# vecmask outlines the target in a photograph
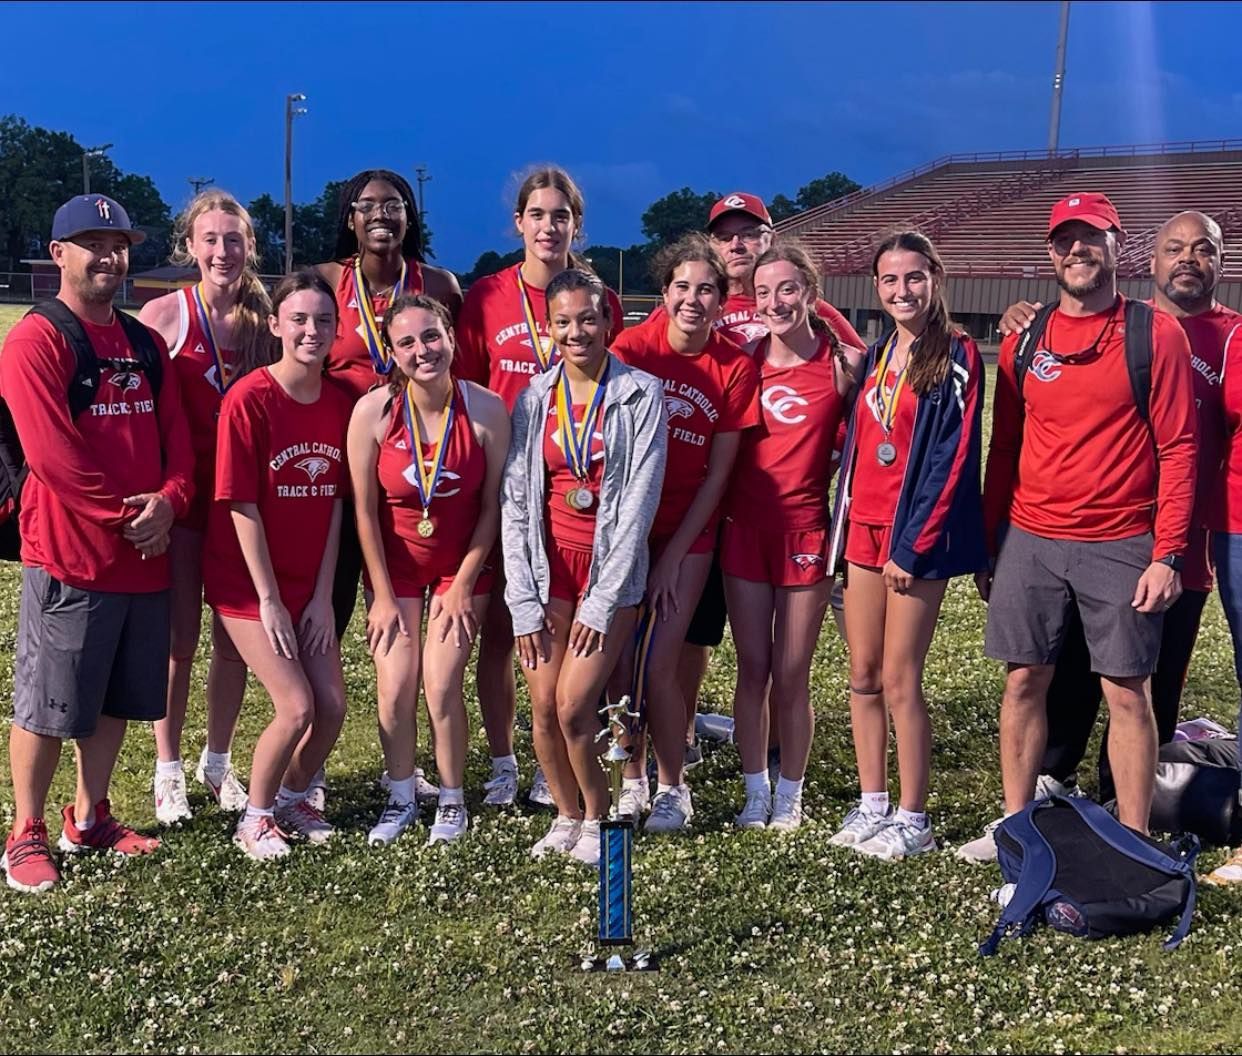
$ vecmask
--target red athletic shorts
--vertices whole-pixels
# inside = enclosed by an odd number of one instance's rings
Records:
[[[722,535],[720,561],[724,575],[780,587],[814,586],[826,577],[829,534],[827,527],[811,530],[786,531],[753,526],[730,517],[725,520]]]
[[[881,569],[889,559],[891,547],[892,525],[871,525],[851,520],[848,526],[848,532],[844,558],[849,563],[873,569]]]
[[[396,598],[421,598],[429,589],[432,595],[443,595],[451,587],[459,562],[451,568],[444,568],[441,563],[417,563],[409,552],[397,547],[388,547],[386,554],[386,564]],[[495,566],[490,554],[472,590],[472,596],[490,595],[495,578]],[[372,591],[371,579],[364,568],[364,589]]]
[[[712,553],[714,549],[718,530],[716,525],[712,525],[705,529],[692,542],[687,552],[686,556]],[[649,541],[650,565],[655,566],[673,536],[659,536],[651,535]]]
[[[593,553],[560,547],[553,542],[548,553],[550,572],[549,598],[556,598],[570,602],[575,608],[587,588]]]

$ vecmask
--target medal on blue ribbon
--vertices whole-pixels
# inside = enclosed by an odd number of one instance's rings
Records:
[[[222,396],[236,379],[229,378],[227,365],[223,361],[202,293],[202,282],[193,287],[192,293],[200,322],[200,326],[216,369],[216,388]]]
[[[408,444],[412,459],[418,470],[416,482],[423,508],[423,515],[417,529],[420,537],[429,538],[434,532],[434,524],[429,517],[429,508],[443,471],[448,438],[452,428],[455,414],[452,387],[445,402],[439,437],[436,441],[429,467],[423,456],[417,413],[412,394],[412,384],[407,383],[404,394],[403,407]]]
[[[554,363],[555,347],[549,338],[542,338],[539,334],[533,308],[519,267],[516,274],[525,323],[533,352],[539,365],[541,373],[547,370]]]
[[[901,393],[905,383],[909,358],[899,373],[891,393],[886,392],[885,385],[891,361],[897,345],[897,335],[895,331],[878,364],[875,396],[879,422],[885,439],[876,446],[876,459],[882,467],[892,466],[896,461],[898,452],[895,444],[889,439],[892,429]]]
[[[582,486],[571,489],[566,497],[567,505],[579,512],[585,512],[594,504],[595,496],[587,486],[591,457],[591,442],[597,415],[605,394],[605,384],[609,359],[605,357],[599,375],[595,378],[581,423],[574,423],[571,396],[563,362],[556,388],[556,411],[561,444],[569,469]]]
[[[363,273],[360,254],[354,258],[353,271],[354,290],[361,320],[359,331],[365,342],[376,374],[385,377],[391,372],[393,360],[383,342],[380,323],[375,314],[369,286]],[[402,260],[399,278],[393,289],[390,303],[404,292],[408,271],[406,262]]]

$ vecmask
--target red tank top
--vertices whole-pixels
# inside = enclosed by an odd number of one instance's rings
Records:
[[[765,526],[781,531],[807,531],[825,528],[829,520],[828,491],[834,469],[832,457],[839,425],[844,411],[844,401],[837,391],[834,365],[828,340],[823,338],[812,359],[792,366],[773,366],[766,362],[769,339],[763,338],[755,352],[760,371],[761,422],[757,427],[744,432],[734,469],[729,498],[730,515],[736,518],[752,518],[761,510]]]
[[[341,262],[341,274],[337,284],[338,325],[335,339],[326,361],[325,371],[355,402],[378,383],[387,381],[387,376],[376,374],[365,335],[355,282],[353,257]],[[407,263],[406,279],[402,292],[416,294],[424,292],[424,278],[421,264],[412,258]],[[392,298],[390,294],[370,297],[377,322],[381,320]]]
[[[178,336],[170,352],[177,375],[184,412],[195,458],[195,493],[190,507],[180,524],[204,531],[214,492],[217,424],[222,400],[221,381],[208,337],[195,300],[193,286],[177,292],[180,318]],[[229,349],[218,349],[226,370],[231,372],[234,355]]]
[[[857,423],[855,448],[857,454],[852,478],[849,515],[852,520],[871,525],[890,525],[893,520],[908,462],[913,435],[918,398],[906,383],[903,387],[890,432],[886,437],[880,419],[880,411],[877,399],[878,367],[865,381],[856,406]],[[886,440],[896,448],[896,460],[888,466],[880,464],[878,449]],[[889,370],[885,382],[886,394],[889,399],[898,379],[897,371]]]
[[[420,563],[454,571],[464,557],[480,515],[482,494],[487,469],[486,453],[473,432],[464,383],[456,384],[453,398],[454,420],[446,443],[443,470],[427,513],[435,528],[431,537],[420,536],[418,526],[423,519],[423,506],[418,485],[418,469],[411,460],[402,403],[395,398],[385,437],[379,451],[377,473],[381,492],[377,515],[386,552],[399,548]],[[435,442],[421,444],[424,465],[430,469],[435,452]]]
[[[548,520],[546,525],[551,542],[559,548],[589,553],[593,551],[596,517],[604,454],[602,428],[602,404],[591,432],[588,480],[582,482],[572,473],[562,447],[555,407],[555,392],[554,387],[545,426],[543,453],[549,473],[546,508]],[[585,486],[593,495],[591,506],[585,510],[572,509],[568,501],[569,492]],[[581,422],[587,405],[573,405],[572,412],[575,422]]]

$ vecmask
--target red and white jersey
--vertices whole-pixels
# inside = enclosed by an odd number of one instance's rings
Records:
[[[755,296],[737,293],[728,296],[721,308],[721,315],[714,325],[727,338],[744,349],[753,350],[759,341],[768,336],[769,328],[757,311]],[[828,323],[841,343],[859,348],[866,348],[865,343],[846,319],[835,307],[820,298],[815,304],[815,313]],[[667,321],[667,310],[660,304],[644,323],[654,323],[658,320]]]
[[[884,432],[879,396],[879,366],[866,380],[858,397],[856,459],[850,494],[850,520],[877,526],[892,525],[912,445],[918,398],[908,384],[902,385],[889,434]],[[885,406],[891,402],[898,382],[898,371],[888,369],[884,381]],[[886,440],[896,448],[896,459],[890,466],[882,465],[876,451]]]
[[[205,530],[213,498],[215,477],[216,431],[222,396],[222,379],[195,300],[193,287],[187,287],[176,293],[179,314],[178,335],[170,352],[180,385],[181,397],[195,459],[195,494],[189,510],[179,523],[199,531]],[[218,353],[228,374],[232,377],[233,351],[219,348]]]
[[[454,376],[485,386],[502,397],[511,414],[519,394],[542,368],[530,337],[518,281],[519,263],[474,282],[467,291],[456,325],[456,349],[453,366]],[[525,287],[540,341],[550,366],[559,361],[549,337],[545,291],[526,281]],[[616,294],[608,289],[607,294],[611,313],[609,344],[623,330],[623,308]]]
[[[766,361],[767,343],[766,338],[755,352],[759,362],[761,418],[757,427],[744,433],[727,498],[730,517],[777,532],[810,531],[828,527],[828,491],[834,468],[834,444],[846,405],[837,390],[834,364],[828,339],[822,339],[812,359],[793,366],[773,366]]]
[[[549,474],[547,493],[547,530],[551,543],[560,548],[590,553],[593,549],[596,517],[604,460],[604,440],[602,432],[603,404],[597,410],[591,433],[587,481],[581,481],[571,472],[563,447],[556,410],[556,390],[554,386],[551,395],[544,437],[544,458]],[[572,509],[567,500],[571,491],[584,487],[591,491],[594,500],[587,510]],[[573,405],[572,413],[575,423],[581,423],[586,410],[586,404]]]
[[[348,475],[344,451],[352,404],[349,397],[329,381],[323,384],[318,401],[306,405],[292,398],[266,368],[255,371],[231,386],[222,403],[217,443],[215,502],[211,510],[203,562],[206,600],[218,613],[239,618],[259,619],[259,600],[240,547],[232,519],[230,502],[254,503],[258,507],[281,599],[295,621],[311,598],[327,542],[334,505],[347,491]]]
[[[388,377],[376,373],[372,362],[361,313],[355,281],[354,257],[341,262],[341,271],[336,290],[338,321],[336,337],[325,363],[325,373],[355,402],[379,383],[386,383]],[[416,259],[406,261],[407,271],[402,293],[416,294],[424,292],[424,278],[421,264]],[[380,296],[373,296],[370,301],[378,324],[391,302],[391,292]]]
[[[663,385],[668,423],[668,455],[660,503],[653,524],[651,536],[664,539],[676,531],[706,478],[711,447],[715,434],[749,429],[759,423],[759,371],[751,357],[716,331],[698,354],[686,355],[674,350],[668,340],[668,317],[626,329],[614,342],[610,350],[623,362],[658,377]],[[710,531],[718,521],[718,510],[707,524]]]
[[[442,472],[434,491],[428,512],[434,534],[424,538],[417,529],[423,518],[423,504],[419,487],[419,470],[411,455],[401,396],[394,399],[387,432],[378,452],[377,475],[380,488],[378,514],[381,535],[390,566],[403,557],[402,568],[412,560],[419,565],[437,569],[436,576],[453,576],[464,558],[480,515],[487,466],[486,453],[473,432],[469,411],[467,384],[458,381],[453,397],[454,419],[445,446]],[[427,472],[434,466],[435,441],[421,443],[421,455]]]

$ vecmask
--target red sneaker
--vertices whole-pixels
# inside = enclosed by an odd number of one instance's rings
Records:
[[[7,839],[3,859],[3,866],[7,875],[7,883],[13,889],[28,893],[39,893],[50,889],[59,881],[59,874],[50,852],[48,833],[45,822],[40,818],[32,818],[27,820],[20,834],[10,834]]]
[[[109,800],[105,799],[96,804],[96,816],[94,824],[86,830],[80,830],[75,823],[73,804],[66,805],[62,810],[63,828],[58,844],[59,848],[66,853],[79,853],[91,850],[110,850],[123,855],[138,855],[152,853],[161,845],[157,838],[145,836],[121,824],[111,815]]]

